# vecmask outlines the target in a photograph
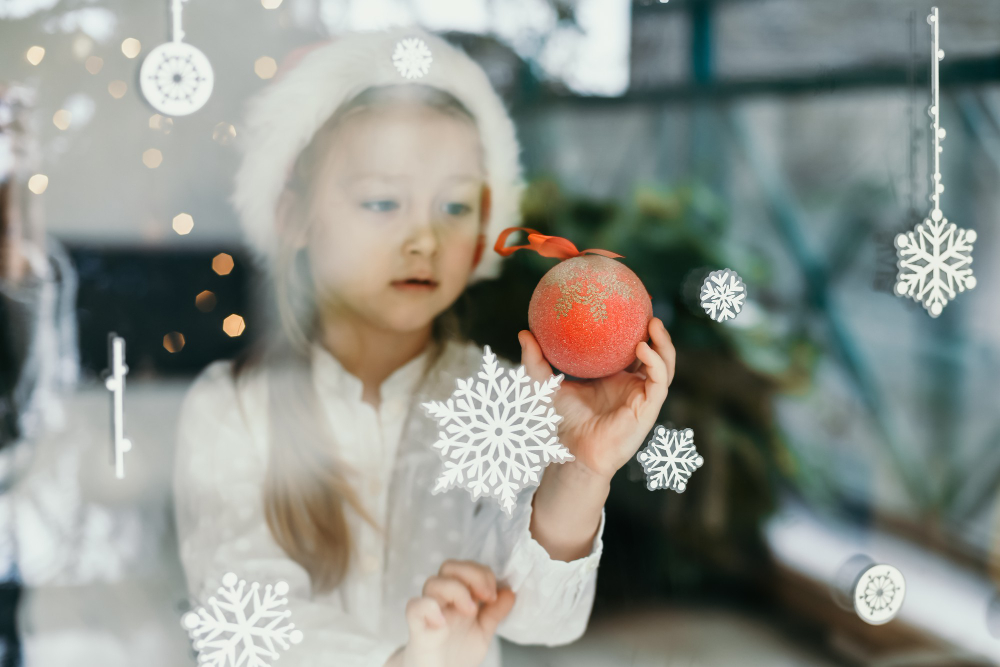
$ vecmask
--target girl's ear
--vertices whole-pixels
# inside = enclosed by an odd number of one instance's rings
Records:
[[[276,218],[278,234],[293,246],[297,250],[304,248],[307,242],[306,225],[297,224],[296,217],[299,211],[299,196],[286,187],[280,195],[276,211]]]

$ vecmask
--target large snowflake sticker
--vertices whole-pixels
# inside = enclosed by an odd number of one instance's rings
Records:
[[[208,598],[208,609],[202,607],[183,616],[182,625],[188,631],[198,655],[198,664],[213,667],[270,667],[270,661],[280,658],[277,648],[286,650],[302,641],[303,635],[288,619],[292,612],[283,608],[287,603],[288,584],[284,582],[265,586],[261,595],[260,585],[254,581],[249,587],[233,573],[227,573],[223,578],[217,597]]]
[[[561,418],[550,405],[564,375],[552,376],[543,382],[533,381],[526,373],[524,366],[504,371],[487,345],[484,349],[483,363],[476,377],[457,380],[457,389],[445,402],[431,401],[422,404],[428,415],[437,421],[441,430],[434,445],[444,463],[444,470],[435,482],[434,494],[459,486],[464,487],[475,501],[485,495],[497,498],[508,516],[512,514],[517,492],[530,483],[537,483],[542,469],[547,463],[572,461],[574,457],[558,440],[557,425]]]
[[[648,490],[669,489],[682,494],[686,488],[687,482],[695,470],[703,465],[704,459],[698,453],[694,445],[692,429],[676,430],[669,430],[658,424],[653,437],[637,455],[637,460],[641,463],[647,478],[647,486]]]
[[[400,41],[396,44],[392,58],[393,63],[402,76],[408,79],[421,78],[427,74],[432,61],[432,54],[425,41],[419,38],[407,38]]]
[[[727,269],[711,272],[703,283],[700,294],[701,305],[711,319],[720,322],[734,318],[740,313],[746,298],[746,287],[742,280],[736,272],[727,268]]]
[[[960,229],[944,217],[939,209],[934,209],[930,218],[917,225],[913,231],[897,235],[895,242],[897,249],[899,271],[895,288],[897,295],[909,297],[921,303],[932,317],[938,317],[945,306],[961,292],[975,287],[976,279],[971,268],[973,244],[977,237],[975,230]]]

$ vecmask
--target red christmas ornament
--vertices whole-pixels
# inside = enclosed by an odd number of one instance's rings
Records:
[[[505,257],[522,248],[534,250],[547,257],[563,259],[545,274],[534,291],[529,304],[529,327],[547,360],[559,371],[580,378],[606,377],[624,369],[634,362],[636,345],[648,339],[648,326],[652,316],[651,298],[638,276],[626,266],[612,258],[622,255],[599,249],[578,250],[568,239],[543,235],[531,229],[513,227],[504,230],[497,239],[494,250]],[[528,245],[503,247],[508,236],[519,229],[528,233]]]

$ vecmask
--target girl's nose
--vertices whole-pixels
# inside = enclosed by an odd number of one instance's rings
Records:
[[[425,214],[414,220],[409,230],[409,236],[406,242],[405,250],[409,253],[431,255],[436,250],[438,243],[437,233],[438,233],[437,227],[434,223],[433,217],[429,214]]]

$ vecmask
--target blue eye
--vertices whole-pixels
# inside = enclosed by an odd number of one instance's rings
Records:
[[[374,212],[387,212],[398,207],[398,204],[392,200],[375,200],[371,201],[363,202],[362,206]]]
[[[458,216],[465,215],[471,212],[472,208],[464,203],[453,202],[446,205],[445,207],[449,215]]]

